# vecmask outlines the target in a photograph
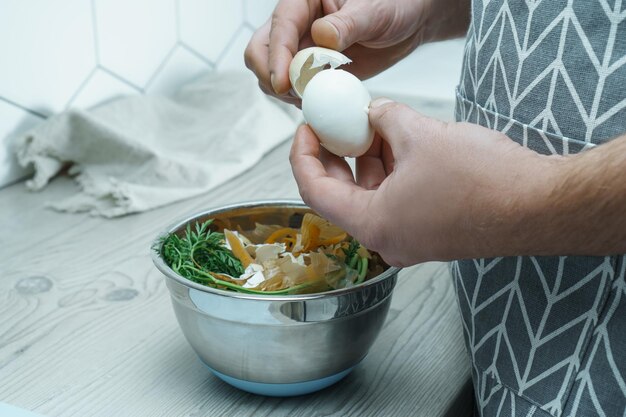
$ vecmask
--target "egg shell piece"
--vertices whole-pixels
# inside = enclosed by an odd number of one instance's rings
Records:
[[[304,118],[320,140],[321,144],[332,153],[341,156],[357,157],[365,153],[371,145],[374,137],[374,131],[369,123],[368,112],[371,96],[360,80],[355,76],[343,70],[328,69],[318,73],[308,83],[302,98],[302,109]]]
[[[335,69],[339,66],[351,63],[352,61],[347,57],[341,53],[337,51],[331,49],[319,47],[313,47],[313,54],[314,58],[312,68],[315,68],[320,66],[329,65],[334,69]]]
[[[244,288],[252,288],[256,287],[266,280],[262,270],[261,271],[257,271],[251,276],[248,279],[242,286]]]
[[[347,57],[339,52],[331,49],[320,47],[310,47],[299,51],[292,60],[289,69],[289,77],[294,92],[301,98],[307,84],[314,75],[323,70],[327,64],[334,69],[342,65],[348,64],[352,61]]]

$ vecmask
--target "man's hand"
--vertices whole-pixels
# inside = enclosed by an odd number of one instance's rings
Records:
[[[300,100],[289,94],[290,86],[288,68],[293,57],[298,50],[315,45],[343,51],[354,63],[344,68],[362,79],[370,77],[389,67],[407,55],[420,44],[464,35],[469,23],[470,9],[470,0],[280,0],[271,19],[255,32],[245,52],[245,64],[255,73],[264,92],[296,105]]]
[[[601,148],[573,157],[543,156],[517,144],[501,133],[468,123],[445,123],[420,115],[404,105],[377,99],[370,110],[370,121],[378,134],[371,149],[356,161],[356,180],[345,161],[324,150],[308,126],[300,126],[289,157],[303,200],[321,214],[350,233],[367,247],[378,252],[390,264],[404,266],[426,261],[516,255],[599,254],[626,252],[626,138],[615,142],[623,149],[610,152],[608,157],[619,159],[610,164],[611,174],[604,173],[607,160],[602,158]],[[575,178],[581,174],[581,165],[587,173],[595,172],[596,180],[586,178],[587,186],[581,188]],[[602,212],[584,204],[595,204]],[[598,147],[611,151],[609,144]]]

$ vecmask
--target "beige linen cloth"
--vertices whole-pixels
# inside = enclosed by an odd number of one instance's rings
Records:
[[[113,217],[147,210],[203,193],[252,167],[272,148],[292,136],[300,120],[299,112],[267,97],[260,91],[254,76],[242,73],[214,73],[184,87],[174,96],[130,96],[115,100],[87,111],[73,110],[52,117],[17,140],[16,149],[19,162],[24,166],[34,164],[34,177],[25,183],[29,189],[40,190],[67,165],[79,186],[77,194],[63,200],[47,203],[54,209],[70,212],[89,212],[94,215]]]

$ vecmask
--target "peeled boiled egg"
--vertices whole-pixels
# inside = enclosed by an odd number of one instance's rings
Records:
[[[290,79],[293,89],[302,99],[302,109],[304,118],[315,133],[324,147],[336,155],[355,157],[364,154],[372,144],[374,132],[369,123],[368,112],[371,96],[359,79],[350,73],[336,68],[351,61],[341,53],[326,48],[310,47],[297,53],[290,65]]]

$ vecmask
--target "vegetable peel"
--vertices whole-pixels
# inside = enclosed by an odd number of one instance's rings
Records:
[[[361,283],[381,270],[380,265],[369,261],[374,258],[368,251],[341,229],[316,215],[308,213],[303,216],[300,229],[256,224],[255,230],[248,231],[225,229],[220,233],[210,229],[211,221],[195,225],[195,230],[188,225],[183,236],[172,234],[163,239],[159,250],[166,263],[179,275],[201,284],[221,289],[253,294],[275,295],[322,291],[350,287]]]

